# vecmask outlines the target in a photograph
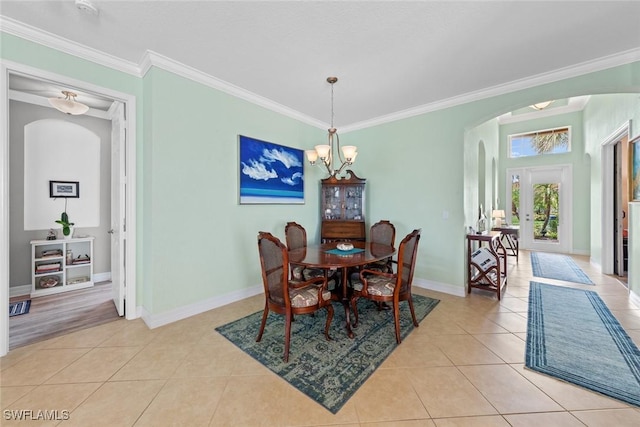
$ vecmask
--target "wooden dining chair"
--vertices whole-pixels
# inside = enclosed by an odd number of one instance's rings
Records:
[[[326,270],[318,268],[306,268],[301,266],[291,265],[291,273],[293,280],[308,280],[315,277],[326,277],[329,283],[328,282],[329,289],[333,289],[335,286],[335,280],[336,270]],[[307,237],[305,228],[301,225],[295,222],[287,222],[285,229],[285,239],[288,250],[292,250],[307,247]]]
[[[373,243],[377,243],[389,246],[394,247],[396,230],[393,224],[387,220],[381,220],[371,226],[369,240]],[[388,273],[393,273],[393,267],[392,265],[393,261],[391,257],[366,265],[365,269],[377,270]]]
[[[406,236],[399,245],[397,262],[398,262],[396,274],[367,269],[363,269],[360,273],[358,279],[354,280],[351,301],[352,310],[355,316],[354,328],[357,327],[358,320],[357,303],[358,298],[365,298],[380,303],[386,302],[391,303],[394,319],[397,344],[401,343],[399,315],[399,304],[402,300],[408,302],[414,326],[418,328],[418,323],[415,315],[411,291],[417,252],[421,229],[416,229]]]
[[[327,281],[324,276],[316,277],[306,281],[293,281],[289,279],[289,264],[287,247],[276,237],[267,232],[258,232],[258,245],[265,295],[265,306],[259,331],[256,341],[261,341],[269,311],[285,316],[285,338],[284,361],[288,361],[290,345],[291,323],[294,315],[300,315],[314,313],[322,308],[327,309],[327,318],[324,331],[325,338],[330,341],[329,330],[334,312],[331,302],[331,293],[327,288]]]

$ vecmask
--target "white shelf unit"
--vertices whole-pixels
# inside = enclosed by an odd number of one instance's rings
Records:
[[[94,237],[85,237],[80,238],[49,240],[31,240],[32,272],[32,284],[31,297],[35,297],[54,294],[93,286],[93,245]],[[88,261],[81,262],[78,257],[88,256]],[[47,287],[48,278],[50,283],[58,282],[54,286]],[[48,265],[54,269],[44,271],[46,265]],[[69,250],[70,259],[66,259]]]

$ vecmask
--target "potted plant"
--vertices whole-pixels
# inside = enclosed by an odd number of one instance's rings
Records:
[[[73,233],[73,229],[72,228],[74,224],[75,223],[69,222],[68,214],[66,212],[62,212],[61,217],[60,219],[55,221],[57,223],[62,225],[62,232],[64,236],[65,239],[69,239],[72,238]]]

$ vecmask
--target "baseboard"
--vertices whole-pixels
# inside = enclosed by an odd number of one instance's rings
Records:
[[[630,290],[629,294],[629,298],[632,303],[636,305],[634,306],[640,307],[640,296],[633,291],[634,290]]]
[[[422,279],[414,278],[413,281],[413,286],[414,286],[429,290],[446,293],[452,295],[461,297],[465,297],[466,293],[464,287],[456,286],[451,284]]]
[[[206,300],[173,309],[163,313],[154,314],[148,313],[144,307],[139,307],[137,311],[147,326],[152,329],[172,323],[216,308],[250,297],[260,294],[264,291],[263,284],[255,286],[237,291],[221,296],[210,298]],[[414,286],[434,291],[441,292],[456,296],[465,297],[465,292],[464,288],[449,284],[414,278]]]
[[[29,296],[31,293],[31,288],[32,288],[31,284],[25,284],[27,285],[10,286],[9,291],[9,297],[11,298],[21,296]]]
[[[590,250],[572,250],[571,253],[575,255],[586,256],[592,255]]]
[[[168,324],[211,310],[264,292],[263,285],[258,285],[230,293],[225,295],[211,298],[192,304],[176,308],[163,313],[153,314],[149,313],[142,307],[140,311],[142,319],[149,328],[152,329]]]
[[[93,276],[93,282],[96,283],[107,281],[111,281],[111,272],[106,272],[102,273],[95,273]]]

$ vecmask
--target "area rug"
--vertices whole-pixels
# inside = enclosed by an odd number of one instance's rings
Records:
[[[633,342],[596,292],[534,282],[530,282],[529,306],[525,366],[534,370],[640,407],[640,352]]]
[[[26,300],[22,301],[13,303],[10,303],[9,308],[9,315],[10,317],[24,314],[28,313],[30,308],[31,302],[31,300]]]
[[[565,255],[539,252],[531,252],[531,262],[534,276],[539,277],[566,281],[584,284],[595,285],[590,279],[580,268],[571,257]]]
[[[375,303],[361,298],[358,302],[359,324],[354,330],[355,338],[350,340],[346,335],[344,310],[340,304],[334,304],[335,313],[331,326],[332,341],[326,341],[323,332],[326,319],[326,310],[320,310],[313,316],[297,316],[292,324],[289,363],[283,362],[284,338],[284,316],[270,313],[261,342],[255,342],[263,311],[258,312],[215,329],[241,349],[305,394],[333,413],[337,413],[347,401],[397,346],[392,311],[388,310],[378,311]],[[416,318],[421,322],[440,301],[436,299],[413,295]],[[403,340],[414,328],[407,302],[402,302],[400,306],[400,317],[401,335]]]

